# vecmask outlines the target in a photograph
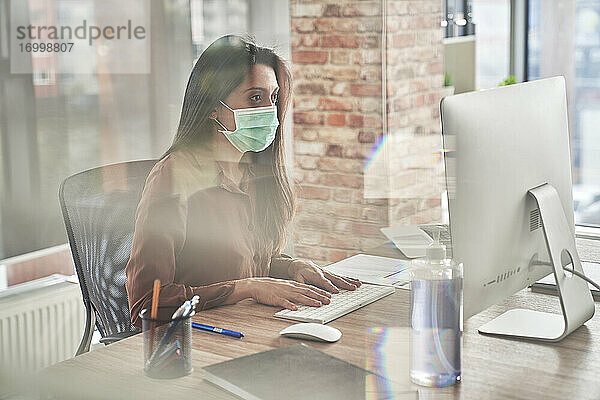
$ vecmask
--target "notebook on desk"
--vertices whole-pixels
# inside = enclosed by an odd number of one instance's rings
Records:
[[[304,344],[298,344],[238,358],[209,366],[204,368],[204,379],[246,400],[275,400],[286,399],[290,400],[319,399],[368,400],[373,399],[417,399],[419,394],[413,389],[408,388],[404,391],[393,391],[390,380],[342,360],[329,355]]]

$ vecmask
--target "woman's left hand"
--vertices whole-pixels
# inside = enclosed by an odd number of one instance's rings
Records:
[[[323,270],[311,261],[297,260],[293,260],[288,270],[291,278],[292,279],[298,282],[312,285],[326,290],[332,293],[339,293],[339,289],[355,290],[362,284],[358,279],[347,277],[342,277],[332,273]]]

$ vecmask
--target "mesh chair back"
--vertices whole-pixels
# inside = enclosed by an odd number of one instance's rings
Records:
[[[113,335],[123,332],[136,330],[131,324],[127,293],[125,286],[125,268],[131,252],[135,222],[135,214],[147,176],[157,160],[141,160],[109,165],[88,170],[69,177],[61,184],[59,196],[72,253],[85,305],[95,312],[97,326],[102,336]]]

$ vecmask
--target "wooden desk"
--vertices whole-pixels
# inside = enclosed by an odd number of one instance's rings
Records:
[[[419,399],[600,399],[600,304],[596,302],[596,316],[558,344],[546,344],[497,338],[478,334],[476,328],[508,309],[518,307],[554,312],[559,312],[558,298],[552,296],[533,293],[526,289],[466,321],[463,342],[463,380],[460,384],[442,389],[419,388]],[[47,368],[37,380],[36,392],[58,399],[180,399],[184,398],[231,399],[230,395],[202,380],[202,367],[233,358],[299,342],[295,340],[278,336],[279,331],[293,322],[271,317],[279,309],[262,305],[247,300],[237,304],[200,312],[194,320],[243,332],[246,336],[241,340],[194,329],[193,336],[193,360],[194,372],[189,376],[173,380],[155,380],[145,377],[142,370],[142,336],[138,335]],[[343,332],[342,338],[336,343],[330,344],[306,342],[322,351],[383,375],[394,381],[394,388],[405,390],[408,384],[408,359],[409,345],[408,326],[409,292],[399,289],[395,294],[329,323]],[[382,246],[372,253],[397,258],[400,252],[389,246]]]
[[[282,346],[296,344],[298,340],[280,337],[277,333],[291,322],[272,318],[277,309],[248,301],[202,312],[194,319],[214,325],[242,331],[247,337],[240,339],[194,330],[193,345],[194,372],[189,376],[173,380],[153,380],[144,376],[142,370],[142,336],[138,335],[58,364],[47,369],[37,381],[39,392],[61,399],[77,398],[128,399],[200,398],[207,399],[231,399],[228,394],[202,380],[202,367],[217,362]],[[557,312],[559,303],[555,297],[523,291],[468,320],[465,326],[463,362],[463,383],[444,389],[419,388],[419,398],[483,399],[488,398],[535,399],[600,399],[600,315],[596,316],[583,327],[558,344],[544,344],[503,339],[479,335],[475,329],[508,308],[522,306]],[[402,289],[392,295],[330,323],[343,332],[343,337],[335,344],[309,343],[315,347],[330,354],[384,375],[397,382],[399,390],[408,382],[408,311],[409,293]]]

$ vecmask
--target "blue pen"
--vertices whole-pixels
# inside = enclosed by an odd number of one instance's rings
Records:
[[[225,329],[211,326],[192,322],[192,327],[198,329],[212,332],[239,338],[245,337],[242,333]]]

